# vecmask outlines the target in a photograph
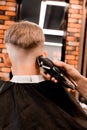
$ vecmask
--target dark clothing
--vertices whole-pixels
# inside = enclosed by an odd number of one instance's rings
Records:
[[[56,84],[50,81],[45,81],[38,83],[31,83],[27,84],[21,83],[16,83],[0,81],[0,130],[87,130],[87,117],[84,113],[82,109],[79,105],[78,103],[73,96],[69,94],[61,84]]]

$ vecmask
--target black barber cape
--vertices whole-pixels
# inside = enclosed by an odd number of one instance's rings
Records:
[[[51,81],[45,81],[38,83],[26,83],[28,84],[22,83],[14,83],[10,82],[0,81],[0,130],[87,130],[87,117],[78,103],[73,96],[68,93],[62,85],[58,83],[56,84]]]

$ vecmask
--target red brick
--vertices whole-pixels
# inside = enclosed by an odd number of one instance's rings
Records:
[[[0,10],[9,10],[9,7],[5,6],[1,6],[0,4]]]
[[[5,25],[9,25],[9,26],[15,23],[15,21],[6,20],[5,23]]]
[[[76,51],[79,51],[80,48],[78,47],[76,47]]]
[[[83,14],[83,10],[80,10],[79,13],[82,14]]]
[[[79,38],[81,35],[80,33],[75,33],[72,35]]]
[[[73,28],[78,28],[76,29],[81,28],[82,25],[80,24],[68,23],[68,27]]]
[[[6,48],[5,44],[0,44],[0,48]]]
[[[12,11],[16,11],[16,7],[3,6],[0,6],[0,10],[7,10]]]
[[[8,73],[12,70],[11,69],[6,67],[2,67],[4,68],[0,68],[0,71]]]
[[[76,60],[80,59],[78,58],[80,57],[76,56]]]
[[[1,15],[0,14],[0,19],[7,20],[11,19],[10,18],[9,16]]]
[[[2,39],[3,43],[4,45],[4,39]]]
[[[3,39],[4,37],[4,35],[0,34],[0,38]]]
[[[69,13],[70,13],[74,14],[72,13],[78,14],[79,12],[79,10],[77,9],[73,9],[69,8]]]
[[[6,30],[10,27],[9,26],[5,25],[0,25],[0,29]]]
[[[6,1],[0,1],[0,5],[6,5]]]
[[[78,19],[74,18],[76,19],[72,18],[68,18],[68,22],[71,23],[77,23],[78,21]]]
[[[75,56],[73,55],[66,55],[65,58],[67,60],[75,60]]]
[[[67,34],[67,36],[71,36],[75,37],[80,38],[81,34],[79,33],[71,32]]]
[[[68,60],[68,64],[74,65],[78,65],[78,61],[74,60]]]
[[[76,54],[78,57],[79,53],[78,51],[72,51],[71,54],[75,56]]]
[[[9,73],[0,72],[0,77],[9,77]]]
[[[75,50],[75,47],[71,46],[66,46],[66,50],[68,51],[72,51]]]
[[[5,15],[12,16],[16,16],[16,12],[8,11],[7,12],[6,10]]]
[[[2,41],[4,40],[0,39],[0,43],[4,42]]]
[[[67,32],[78,32],[78,29],[76,28],[72,28],[68,27]]]
[[[75,32],[75,33],[79,32],[80,34],[81,30],[80,28],[76,29],[78,28],[72,28],[68,27],[67,32]]]
[[[69,4],[69,8],[75,9],[79,9],[79,10],[83,8],[83,6],[81,5],[73,4]]]
[[[67,41],[71,41],[74,42],[75,41],[75,37],[71,36],[67,36],[66,39]]]
[[[80,5],[83,5],[83,1],[80,1]]]
[[[4,43],[3,45],[4,41],[4,35],[5,31],[9,28],[10,25],[14,24],[15,21],[10,20],[12,16],[15,17],[16,15],[16,0],[0,0],[0,10],[4,12],[3,13],[5,12],[5,15],[0,15],[0,18],[2,21],[1,20],[2,24],[0,24],[0,48],[2,53],[0,53],[0,60],[1,58],[0,67],[0,79],[7,80],[7,81],[10,80],[9,76],[10,68],[5,67],[5,64],[3,62],[3,53],[6,53],[7,51],[5,45]]]
[[[68,3],[73,4],[78,4],[78,6],[80,2],[78,1],[80,0],[70,0],[70,2]]]
[[[4,67],[5,66],[4,63],[0,63],[0,67]]]
[[[82,19],[82,15],[80,14],[71,14],[70,17],[73,18]]]
[[[9,81],[11,79],[8,77],[1,77],[0,79],[4,81]]]
[[[11,6],[15,7],[17,5],[16,2],[11,1],[13,2],[8,1],[10,2],[6,2],[6,6]]]
[[[2,49],[2,53],[7,53],[7,49],[5,48],[6,49]]]
[[[5,0],[8,2],[16,2],[16,0]]]
[[[0,53],[0,58],[3,57],[3,53]]]
[[[74,46],[79,47],[80,43],[81,42],[67,42],[66,44],[70,46]]]
[[[0,28],[0,34],[4,34],[4,30],[1,30]]]

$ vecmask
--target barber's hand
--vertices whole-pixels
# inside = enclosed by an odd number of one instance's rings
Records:
[[[50,80],[56,83],[59,81],[57,80],[53,77],[51,77],[51,75],[47,73],[42,70],[41,69],[41,73],[46,80]]]
[[[67,74],[76,82],[78,82],[80,80],[81,76],[81,74],[73,67],[72,66],[61,61],[55,61],[54,64],[59,67],[63,69],[66,73]],[[55,77],[50,77],[52,76],[47,73],[44,73],[42,70],[41,74],[48,80],[51,80],[55,82],[56,83],[59,81],[54,78]]]
[[[65,63],[61,61],[56,61],[53,63],[57,66],[62,68],[66,73],[67,75],[68,73],[68,77],[69,76],[76,82],[77,86],[76,88],[79,93],[80,91],[80,93],[87,101],[87,78],[86,78],[79,73],[75,68],[70,65]],[[55,78],[50,76],[49,74],[45,74],[43,71],[42,74],[47,80],[51,80],[55,82],[55,83],[58,82]]]
[[[79,82],[77,81],[81,78],[81,74],[77,71],[79,70],[77,70],[72,66],[68,64],[64,63],[66,62],[59,61],[55,61],[54,64],[59,67],[63,69],[66,73],[66,75],[67,73],[69,77],[70,76],[73,80]]]

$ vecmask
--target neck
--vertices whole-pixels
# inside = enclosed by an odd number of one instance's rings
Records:
[[[25,64],[14,66],[12,68],[12,74],[15,75],[39,75],[40,74],[40,70],[37,64],[34,64],[30,63],[32,64],[28,63],[30,64]]]

